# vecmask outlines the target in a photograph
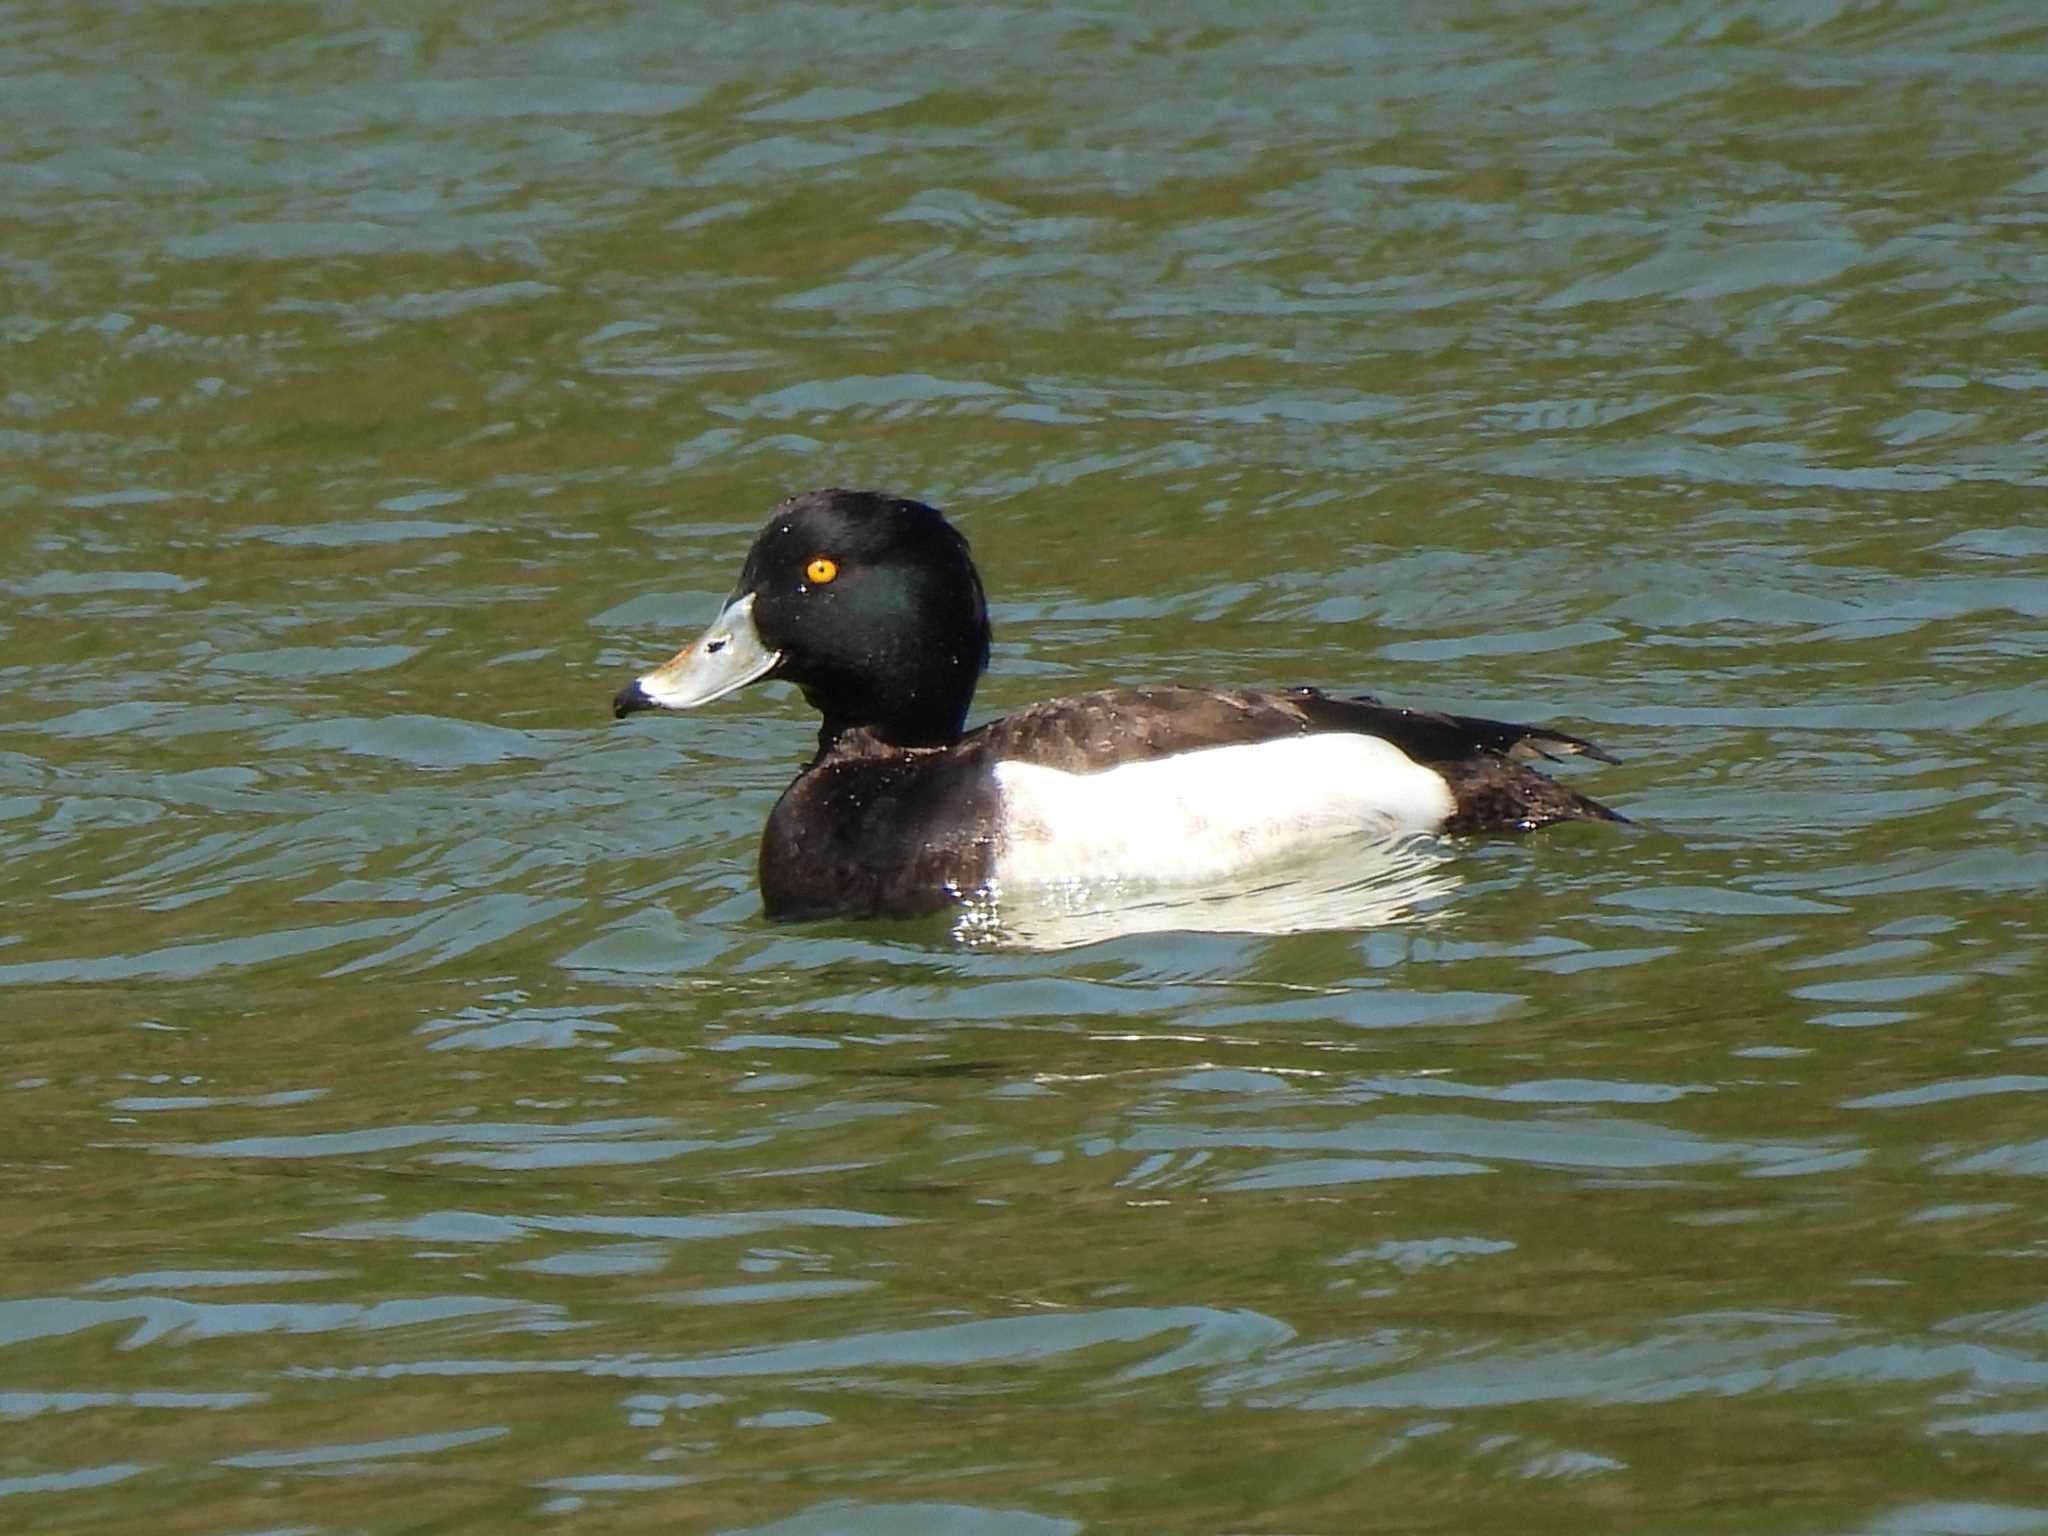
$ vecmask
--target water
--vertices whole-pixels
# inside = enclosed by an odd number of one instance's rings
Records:
[[[2043,651],[2048,36],[2030,4],[1977,4],[1641,4],[1574,11],[985,7],[10,8],[0,14],[6,203],[0,657],[0,1521],[22,1531],[689,1530],[1031,1536],[1118,1530],[2048,1531],[2048,1314]],[[989,575],[999,641],[981,712],[1110,681],[1306,682],[1559,724],[1624,758],[1571,779],[1662,831],[1578,827],[1452,849],[1324,909],[1200,923],[1049,914],[1000,938],[947,923],[764,925],[751,882],[754,838],[813,730],[798,700],[757,692],[684,719],[609,721],[611,692],[705,621],[778,495],[832,482],[904,489],[955,512]]]

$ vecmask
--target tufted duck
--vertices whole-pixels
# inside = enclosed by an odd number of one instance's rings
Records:
[[[1626,819],[1525,765],[1524,758],[1581,755],[1615,761],[1587,740],[1542,728],[1391,706],[1302,688],[1267,690],[1174,686],[1106,690],[1045,701],[965,732],[965,717],[991,647],[985,597],[965,539],[931,506],[890,495],[830,488],[796,495],[778,506],[750,549],[733,595],[702,638],[616,694],[613,713],[696,707],[760,679],[788,679],[823,716],[816,753],[771,810],[761,847],[759,884],[771,918],[925,913],[1013,886],[1120,880],[1181,883],[1215,880],[1297,845],[1347,836],[1535,828],[1568,819]]]

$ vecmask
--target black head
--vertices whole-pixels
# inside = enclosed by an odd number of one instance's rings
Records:
[[[991,644],[985,600],[965,539],[931,506],[882,493],[831,489],[805,492],[780,503],[752,545],[731,599],[705,639],[620,693],[617,712],[652,706],[689,707],[761,676],[794,681],[824,717],[821,750],[850,728],[865,728],[897,746],[937,745],[957,740]]]

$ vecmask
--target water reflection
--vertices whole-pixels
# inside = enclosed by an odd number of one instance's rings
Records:
[[[1460,882],[1454,846],[1440,840],[1405,837],[1323,848],[1290,860],[1284,865],[1186,889],[1107,882],[1020,889],[983,896],[965,910],[954,926],[955,937],[964,943],[1048,950],[1076,948],[1128,936],[1161,932],[1274,935],[1324,930],[1362,929],[1421,920],[1442,911]]]

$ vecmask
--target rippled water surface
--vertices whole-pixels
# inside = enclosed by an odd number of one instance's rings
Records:
[[[71,6],[0,7],[0,449],[0,1525],[12,1531],[670,1531],[1030,1536],[1089,1531],[2048,1532],[2048,967],[2042,960],[2048,722],[2048,20],[2027,0],[1475,6]],[[769,927],[752,888],[757,829],[813,734],[801,702],[773,689],[684,718],[610,722],[610,693],[706,619],[779,494],[839,482],[919,493],[959,516],[995,595],[999,644],[982,711],[1115,680],[1311,683],[1563,725],[1625,760],[1566,772],[1658,832],[1584,827],[1434,850],[1332,914],[1160,913],[1115,924],[1057,911],[996,935],[934,923]]]

